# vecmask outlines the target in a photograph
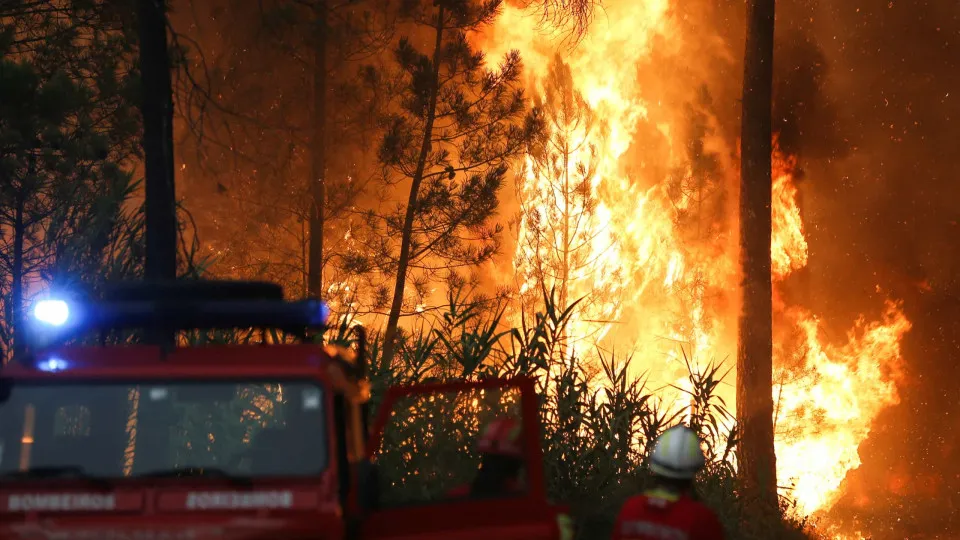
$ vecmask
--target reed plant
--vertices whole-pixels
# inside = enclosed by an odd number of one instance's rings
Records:
[[[783,496],[780,517],[773,522],[759,523],[747,502],[740,500],[734,456],[738,439],[735,419],[716,390],[730,371],[714,361],[701,368],[684,350],[689,373],[687,381],[685,407],[667,407],[643,376],[631,369],[632,355],[596,352],[591,356],[567,356],[565,329],[574,306],[558,307],[555,294],[544,291],[542,309],[530,320],[524,318],[518,327],[504,329],[504,310],[469,301],[456,289],[449,294],[446,308],[434,319],[423,319],[400,336],[398,352],[389,366],[381,363],[381,335],[371,335],[370,354],[374,401],[391,385],[531,375],[538,383],[547,490],[553,500],[569,505],[576,524],[577,540],[609,539],[616,514],[625,500],[653,484],[646,462],[657,436],[667,428],[682,421],[700,432],[708,462],[697,478],[696,496],[717,512],[731,539],[753,540],[817,538],[812,522],[794,516],[792,501]],[[407,452],[387,457],[380,465],[403,471],[420,493],[410,497],[427,496],[423,473],[437,474],[445,454],[469,452],[466,441],[478,430],[476,419],[458,416],[452,405],[419,403],[409,409],[418,411],[390,423],[386,438],[402,439],[423,431],[451,440],[445,450]],[[341,327],[333,340],[349,345],[349,335]],[[452,472],[447,484],[463,479],[465,471]],[[433,421],[429,429],[417,424]]]

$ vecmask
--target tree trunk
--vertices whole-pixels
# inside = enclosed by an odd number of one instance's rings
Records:
[[[426,163],[431,147],[433,125],[435,120],[442,58],[444,8],[442,2],[438,9],[435,42],[435,48],[432,59],[434,71],[434,77],[423,135],[421,148],[411,185],[401,237],[401,246],[392,303],[385,330],[382,357],[383,365],[389,366],[396,351],[396,341],[399,319],[402,308],[406,277],[409,263],[414,220],[417,210],[419,189],[424,175]]]
[[[316,0],[314,7],[315,32],[314,55],[314,106],[311,156],[312,164],[310,192],[311,200],[307,278],[307,292],[310,297],[321,298],[323,293],[323,230],[324,226],[326,157],[325,152],[327,75],[326,70],[327,22],[326,0]]]
[[[177,223],[174,175],[173,136],[173,112],[172,89],[166,30],[167,21],[165,0],[138,0],[142,102],[143,141],[145,181],[145,277],[149,280],[174,280],[177,276]],[[166,348],[175,347],[175,334],[151,330],[145,336],[147,342]]]
[[[25,206],[24,195],[22,191],[17,191],[15,204],[13,230],[13,251],[11,273],[10,313],[12,330],[13,344],[12,350],[14,359],[20,359],[26,350],[24,335],[23,304],[24,252],[24,239],[25,233],[24,212]]]
[[[739,323],[739,342],[737,362],[737,418],[741,429],[738,456],[738,465],[744,492],[764,515],[777,511],[776,470],[773,424],[772,369],[771,194],[772,189],[771,168],[771,115],[773,47],[775,0],[749,0],[748,5],[748,21],[745,56],[741,146],[740,229],[743,303]]]
[[[570,298],[570,254],[572,246],[570,235],[570,225],[571,217],[570,200],[572,196],[569,179],[569,172],[571,152],[569,148],[569,130],[566,125],[563,142],[563,192],[564,204],[562,224],[562,251],[561,284],[560,302],[558,307],[560,312],[566,311]],[[568,359],[571,355],[573,344],[569,342],[570,337],[569,330],[569,319],[560,332],[560,348],[562,365],[566,366]]]
[[[565,133],[563,145],[563,177],[564,189],[563,187],[564,206],[562,224],[563,229],[562,234],[562,254],[560,310],[566,310],[569,297],[570,257],[571,246],[570,231],[570,204],[571,192],[569,178],[570,152]]]
[[[140,31],[140,66],[142,82],[143,151],[144,149],[146,245],[145,275],[149,279],[175,279],[177,271],[177,227],[174,176],[173,135],[173,107],[169,57],[167,47],[165,0],[138,0],[138,12]]]

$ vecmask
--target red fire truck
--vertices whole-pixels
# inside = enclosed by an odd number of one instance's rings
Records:
[[[116,287],[97,304],[49,298],[34,305],[28,352],[0,371],[0,539],[109,540],[226,539],[550,539],[571,537],[564,509],[548,502],[545,491],[534,383],[524,378],[392,387],[378,397],[380,410],[368,427],[366,408],[371,404],[365,337],[359,330],[351,348],[314,344],[313,335],[326,329],[328,309],[318,301],[284,302],[281,288],[271,284],[215,281]],[[526,489],[494,498],[448,497],[452,487],[469,482],[480,462],[473,443],[486,422],[508,415],[521,421]],[[176,347],[130,344],[133,331],[149,332],[156,344],[179,331]],[[247,344],[237,344],[238,328],[263,332]],[[232,344],[214,338],[231,328]],[[299,340],[268,338],[279,330]],[[185,346],[185,331],[193,334],[192,345]]]

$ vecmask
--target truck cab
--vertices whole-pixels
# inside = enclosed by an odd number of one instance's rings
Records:
[[[0,539],[299,539],[556,538],[569,535],[563,510],[546,502],[534,382],[524,378],[387,388],[375,418],[367,414],[371,386],[366,379],[365,336],[360,330],[352,348],[314,343],[311,335],[324,330],[329,311],[318,301],[286,302],[278,286],[226,282],[125,286],[101,303],[82,304],[50,299],[36,305],[28,353],[0,371]],[[522,425],[523,488],[497,497],[450,495],[478,474],[481,457],[473,445],[486,423],[508,414]],[[133,327],[161,337],[185,330],[238,328],[281,329],[297,340],[254,339],[250,344],[134,344],[124,335]]]

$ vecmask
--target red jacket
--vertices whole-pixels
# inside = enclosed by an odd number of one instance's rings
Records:
[[[623,506],[617,518],[612,540],[724,540],[723,528],[716,516],[709,508],[685,495],[677,495],[663,491],[655,490],[630,498]]]

